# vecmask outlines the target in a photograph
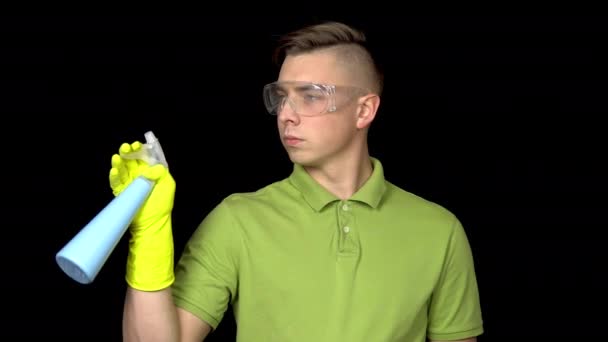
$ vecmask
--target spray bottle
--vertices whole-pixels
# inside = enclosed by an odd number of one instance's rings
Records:
[[[153,188],[154,182],[140,175],[130,183],[128,187],[118,195],[105,207],[57,253],[55,259],[62,271],[74,280],[82,284],[88,284],[93,282],[99,272],[127,230],[134,217],[145,202]],[[127,159],[139,159],[151,166],[160,163],[169,168],[160,143],[151,130],[145,133],[146,142],[140,150],[121,156]]]

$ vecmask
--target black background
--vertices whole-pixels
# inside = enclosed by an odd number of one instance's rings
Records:
[[[217,202],[232,192],[251,191],[288,175],[292,168],[277,138],[274,118],[264,112],[260,88],[277,76],[269,56],[276,36],[320,19],[342,20],[365,30],[386,74],[386,88],[377,120],[370,134],[371,154],[383,160],[387,178],[403,188],[446,206],[462,219],[471,243],[476,263],[486,332],[479,341],[546,340],[559,337],[587,338],[604,336],[604,247],[606,171],[604,164],[606,96],[606,17],[544,16],[399,16],[388,13],[374,16],[147,16],[1,16],[0,89],[4,150],[4,185],[8,185],[3,276],[5,314],[2,335],[66,339],[120,341],[126,253],[126,239],[121,241],[92,285],[80,285],[67,278],[56,266],[53,255],[113,198],[107,182],[110,158],[122,142],[140,141],[149,129],[160,139],[178,187],[173,215],[177,254],[196,226]],[[230,313],[209,341],[233,340],[235,326]]]

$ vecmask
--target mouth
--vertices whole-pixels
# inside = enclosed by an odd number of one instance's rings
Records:
[[[284,136],[283,141],[289,146],[294,146],[302,142],[303,140],[297,137],[289,135],[285,135],[287,136]]]

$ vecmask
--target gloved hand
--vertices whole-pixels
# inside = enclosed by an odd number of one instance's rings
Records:
[[[118,195],[136,178],[141,175],[155,182],[154,186],[148,198],[134,218],[129,229],[131,236],[129,242],[129,249],[126,272],[126,281],[133,288],[144,291],[154,291],[163,289],[171,285],[174,280],[174,249],[172,231],[172,213],[176,184],[172,176],[164,165],[160,164],[151,166],[140,160],[124,158],[120,156],[141,149],[142,145],[139,141],[132,144],[124,143],[120,146],[119,154],[113,154],[111,162],[112,167],[109,173],[109,182],[114,195]]]

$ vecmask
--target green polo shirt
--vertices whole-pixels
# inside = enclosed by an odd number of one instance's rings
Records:
[[[176,280],[172,288],[176,305],[189,311],[216,328],[222,319],[228,305],[232,305],[237,325],[237,341],[373,342],[444,340],[461,339],[481,334],[483,330],[479,297],[472,255],[464,229],[457,218],[443,207],[401,189],[384,179],[382,163],[372,157],[373,173],[361,189],[348,200],[340,200],[316,183],[301,166],[295,164],[291,176],[254,192],[232,194],[214,208],[195,231],[176,266]]]

